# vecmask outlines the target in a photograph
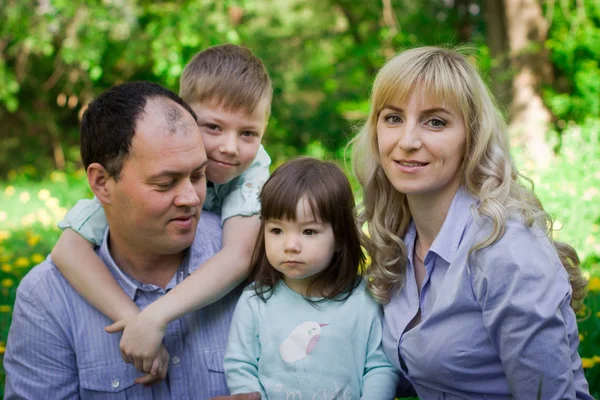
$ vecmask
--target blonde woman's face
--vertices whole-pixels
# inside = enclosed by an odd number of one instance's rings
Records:
[[[466,135],[464,123],[460,113],[446,104],[437,102],[431,98],[417,85],[402,102],[385,105],[377,119],[377,136],[379,153],[383,170],[393,186],[408,197],[414,196],[431,198],[453,196],[461,183],[460,169],[466,146]]]

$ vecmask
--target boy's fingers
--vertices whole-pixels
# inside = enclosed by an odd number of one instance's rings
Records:
[[[159,377],[151,375],[152,374],[148,374],[141,377],[136,378],[134,381],[135,384],[141,384],[147,386],[151,385],[156,382],[158,381]]]
[[[116,333],[121,331],[125,328],[126,324],[124,320],[119,320],[110,325],[109,325],[104,328],[106,332],[111,333]]]

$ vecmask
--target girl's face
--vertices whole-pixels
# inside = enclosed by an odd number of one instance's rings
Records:
[[[331,225],[315,219],[309,203],[305,196],[297,204],[296,221],[276,220],[267,220],[265,226],[265,245],[267,259],[273,267],[284,275],[284,282],[293,290],[306,296],[313,296],[318,293],[308,293],[308,286],[312,283],[314,276],[325,270],[330,264],[335,251],[335,239]]]
[[[396,104],[387,104],[379,114],[377,122],[377,138],[381,163],[386,175],[395,189],[409,197],[414,196],[431,198],[453,196],[461,182],[461,166],[466,146],[466,133],[463,120],[459,112],[445,104],[440,104],[430,99],[420,87],[416,86],[402,103]]]

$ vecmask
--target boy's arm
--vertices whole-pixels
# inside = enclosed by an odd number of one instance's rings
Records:
[[[93,249],[93,244],[89,242],[72,229],[65,229],[52,251],[52,260],[62,274],[77,291],[81,295],[93,306],[105,315],[115,321],[131,318],[139,312],[138,308],[118,284],[106,266]]]
[[[230,218],[225,222],[223,233],[223,248],[200,267],[163,297],[152,303],[135,317],[128,321],[123,321],[120,327],[124,329],[121,345],[121,349],[125,356],[134,359],[137,366],[141,359],[144,372],[150,372],[152,360],[164,336],[167,324],[187,313],[201,308],[218,300],[228,293],[249,275],[250,263],[260,225],[258,214],[250,217],[244,217],[238,216]]]

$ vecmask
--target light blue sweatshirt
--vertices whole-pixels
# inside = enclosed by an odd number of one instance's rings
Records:
[[[372,399],[382,400],[393,399],[399,375],[384,354],[381,343],[382,338],[381,309],[365,291],[365,287],[361,284],[347,300],[342,302],[326,301],[313,305],[281,281],[274,289],[272,296],[265,302],[255,295],[253,287],[246,288],[241,296],[234,312],[224,364],[228,386],[232,394],[260,391],[263,400]]]

